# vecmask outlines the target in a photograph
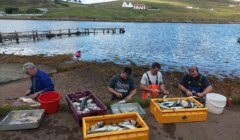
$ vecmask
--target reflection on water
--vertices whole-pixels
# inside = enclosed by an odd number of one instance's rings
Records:
[[[134,23],[112,22],[91,22],[69,21],[57,21],[5,20],[0,20],[0,32],[26,31],[35,30],[62,29],[81,27],[125,27],[126,33],[122,35],[95,35],[75,37],[65,37],[61,39],[56,38],[49,40],[43,40],[36,43],[32,42],[16,44],[14,43],[7,45],[0,46],[0,53],[4,52],[10,54],[12,53],[25,55],[44,54],[48,55],[73,53],[77,50],[81,50],[83,53],[83,59],[89,61],[112,61],[118,63],[127,63],[131,62],[140,65],[147,65],[154,61],[157,61],[164,65],[164,70],[178,70],[182,71],[186,66],[193,65],[197,65],[204,73],[208,73],[216,75],[240,76],[240,56],[240,44],[237,43],[237,39],[240,35],[240,24],[200,24],[178,23]]]

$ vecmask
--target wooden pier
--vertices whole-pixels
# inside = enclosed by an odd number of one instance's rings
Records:
[[[3,43],[5,42],[14,41],[17,43],[20,43],[20,40],[31,40],[36,41],[40,39],[44,39],[45,38],[50,39],[54,37],[71,36],[76,36],[85,35],[94,34],[94,35],[99,33],[106,34],[124,34],[125,32],[124,28],[78,28],[74,29],[63,29],[55,30],[39,31],[35,30],[31,31],[20,32],[2,33],[0,31],[0,43],[4,44]]]

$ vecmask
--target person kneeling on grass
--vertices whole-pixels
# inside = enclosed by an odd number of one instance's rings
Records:
[[[26,74],[30,76],[31,80],[31,88],[27,91],[25,95],[28,96],[29,96],[34,99],[35,99],[42,93],[50,91],[54,91],[54,85],[49,75],[42,71],[36,68],[36,67],[33,63],[29,62],[23,65],[23,68]]]
[[[141,94],[141,98],[144,100],[145,99],[155,98],[161,93],[168,95],[169,93],[165,88],[165,86],[164,86],[161,72],[159,71],[161,67],[161,65],[159,63],[155,62],[153,62],[150,70],[143,74],[140,85],[140,89],[144,92]]]
[[[135,82],[134,81],[130,76],[132,72],[131,68],[129,67],[124,67],[124,68],[120,75],[117,75],[112,78],[110,82],[108,87],[108,91],[112,94],[112,98],[111,99],[112,101],[117,100],[124,100],[128,101],[137,93],[136,86]]]
[[[200,100],[200,102],[204,103],[205,101],[205,97],[207,93],[211,92],[213,88],[212,87],[208,79],[208,78],[201,74],[199,72],[198,68],[194,66],[188,68],[188,74],[184,75],[181,81],[178,86],[179,88],[185,96],[195,96],[199,98]]]

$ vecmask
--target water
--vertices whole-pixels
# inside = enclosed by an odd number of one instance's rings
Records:
[[[201,24],[179,23],[151,23],[99,22],[64,21],[49,21],[27,20],[0,20],[0,32],[26,31],[37,30],[60,29],[88,27],[124,27],[127,33],[120,35],[101,35],[103,34],[77,37],[65,37],[62,39],[55,38],[50,40],[45,39],[38,42],[30,42],[17,44],[13,43],[6,45],[0,45],[0,53],[24,55],[29,55],[44,54],[48,55],[59,54],[67,54],[72,53],[78,50],[82,50],[82,59],[88,61],[109,61],[121,64],[125,64],[134,63],[138,65],[148,65],[153,62],[156,61],[162,64],[164,70],[177,71],[185,71],[187,66],[195,65],[199,67],[200,71],[206,74],[211,74],[219,76],[226,76],[231,77],[235,76],[240,77],[240,45],[237,41],[237,38],[240,37],[240,24]]]

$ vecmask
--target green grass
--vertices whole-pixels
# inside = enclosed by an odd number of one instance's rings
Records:
[[[5,105],[1,105],[0,108],[0,121],[1,119],[2,118],[7,115],[10,111],[19,110],[27,110],[34,109],[34,108],[27,106],[17,106]]]
[[[149,8],[153,7],[159,9],[159,11],[141,10],[126,9],[121,7],[123,0],[112,2],[96,4],[88,5],[84,5],[68,3],[69,7],[64,7],[60,5],[56,5],[48,0],[38,0],[38,2],[34,4],[34,0],[23,0],[20,2],[13,5],[21,7],[19,8],[24,8],[33,6],[36,7],[46,7],[50,9],[49,13],[43,16],[43,18],[66,19],[73,19],[96,20],[103,20],[114,21],[118,20],[127,21],[163,21],[192,22],[190,21],[202,22],[206,21],[213,22],[240,22],[240,6],[234,7],[228,7],[228,5],[236,4],[235,2],[228,0],[132,0],[133,3],[143,3]],[[0,8],[6,6],[7,6],[7,0],[0,0]],[[199,7],[199,10],[195,9],[187,9],[186,6],[191,6],[194,8]],[[212,7],[215,11],[209,11]],[[12,0],[15,1],[21,1],[19,0]]]

